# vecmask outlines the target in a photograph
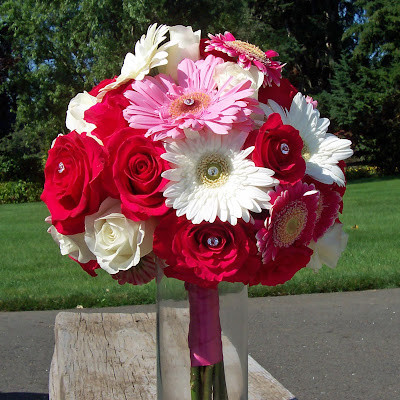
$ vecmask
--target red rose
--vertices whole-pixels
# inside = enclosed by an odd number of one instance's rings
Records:
[[[109,84],[110,84],[116,81],[116,77],[115,77],[111,79],[106,79],[102,81],[89,92],[90,95],[95,97],[99,94],[100,90]]]
[[[303,268],[308,264],[313,253],[313,250],[305,246],[288,247],[288,249],[284,252],[278,253],[274,260],[270,260],[267,264],[262,264],[258,271],[257,276],[250,284],[252,285],[259,284],[273,286],[284,283],[292,278],[296,272]]]
[[[107,145],[109,151],[110,157],[109,165],[104,179],[108,184],[109,191],[114,198],[120,196],[121,204],[121,211],[126,217],[136,221],[141,220],[146,220],[152,216],[160,216],[166,213],[168,209],[166,205],[162,190],[168,180],[161,177],[162,172],[168,169],[168,163],[160,157],[165,151],[164,147],[161,142],[155,142],[143,136],[146,131],[133,129],[128,127],[117,132],[111,137]],[[112,181],[115,186],[115,189],[109,186]],[[112,178],[107,178],[112,174]]]
[[[85,111],[84,116],[85,121],[95,124],[97,128],[92,131],[92,134],[98,137],[105,144],[110,136],[117,131],[128,126],[128,124],[123,115],[122,111],[129,105],[129,101],[125,97],[123,93],[131,83],[130,81],[129,83],[121,86],[116,89],[108,91],[103,98],[101,102],[96,104],[89,109]]]
[[[78,263],[84,271],[88,273],[90,276],[95,277],[97,276],[97,273],[94,271],[99,268],[101,268],[100,267],[96,260],[90,260],[90,261],[86,263],[82,263],[70,256],[69,255],[70,258]]]
[[[203,37],[200,41],[199,45],[200,51],[200,56],[203,60],[204,59],[210,54],[223,59],[224,61],[231,62],[236,62],[236,59],[221,51],[214,50],[206,52],[205,49],[209,43],[205,43],[210,40]]]
[[[291,104],[293,99],[298,91],[289,81],[288,79],[282,78],[280,81],[280,86],[278,86],[274,83],[270,86],[260,87],[258,94],[258,100],[262,103],[267,104],[268,100],[272,100],[279,104],[282,108],[290,109]]]
[[[46,204],[51,214],[52,222],[58,232],[64,235],[70,235],[85,232],[84,221],[85,216],[96,212],[104,196],[101,186],[100,178],[106,159],[105,149],[92,138],[84,134],[80,135],[73,131],[67,135],[60,136],[56,139],[53,147],[49,150],[47,162],[45,168],[45,185],[41,198]]]
[[[255,140],[255,149],[252,154],[252,160],[258,166],[272,169],[275,173],[274,177],[278,179],[282,185],[289,183],[293,184],[303,178],[306,170],[306,164],[301,154],[303,146],[303,142],[299,134],[298,130],[289,125],[284,125],[279,114],[275,113],[269,116],[267,122],[261,127]]]
[[[245,223],[241,220],[234,226],[229,223],[218,220],[211,224],[206,222],[198,224],[193,224],[184,217],[178,217],[172,212],[161,220],[155,231],[154,236],[153,250],[157,256],[163,259],[168,266],[164,270],[165,275],[205,287],[216,287],[220,281],[239,282],[246,284],[254,277],[261,263],[256,244],[254,232],[252,225]]]
[[[345,182],[344,186],[338,186],[335,182],[334,185],[335,187],[338,192],[343,199],[344,194],[345,194],[347,182],[346,177],[345,178]],[[340,160],[338,164],[339,167],[342,171],[345,176],[345,171],[346,164],[344,160]],[[343,209],[343,202],[341,202],[339,212],[342,213]]]

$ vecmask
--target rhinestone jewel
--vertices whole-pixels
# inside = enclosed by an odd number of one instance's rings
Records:
[[[186,98],[188,99],[184,99],[184,101],[183,101],[185,105],[190,106],[194,104],[195,102],[195,100],[191,98]]]
[[[58,168],[58,172],[61,174],[65,169],[65,167],[63,163],[64,162],[60,162],[58,166],[59,170]]]
[[[217,176],[219,173],[219,169],[215,166],[213,166],[208,168],[207,172],[210,177]]]
[[[280,149],[283,154],[288,154],[290,149],[289,148],[289,147],[287,143],[283,143],[280,145]]]
[[[219,242],[219,239],[216,237],[209,237],[207,240],[207,242],[210,247],[214,247],[218,246]]]

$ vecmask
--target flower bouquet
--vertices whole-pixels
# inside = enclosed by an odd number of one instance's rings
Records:
[[[217,288],[220,282],[240,282],[246,285],[277,285],[291,279],[296,272],[305,267],[317,270],[324,264],[334,268],[348,241],[338,217],[342,209],[345,189],[344,160],[352,155],[349,141],[328,133],[329,120],[320,116],[316,101],[299,93],[280,73],[284,65],[274,59],[279,55],[273,50],[263,51],[254,45],[237,39],[230,33],[210,35],[207,40],[189,27],[153,24],[136,44],[134,54],[127,53],[119,76],[103,81],[89,92],[80,93],[69,102],[66,124],[70,132],[55,139],[49,152],[45,170],[45,185],[42,197],[51,214],[49,232],[60,247],[61,253],[73,259],[89,274],[96,277],[96,268],[102,268],[121,284],[145,284],[157,276],[156,264],[162,265],[163,275],[184,281],[191,305],[189,336],[192,399],[227,399],[219,323]],[[211,326],[214,337],[211,344],[204,337],[202,326]]]

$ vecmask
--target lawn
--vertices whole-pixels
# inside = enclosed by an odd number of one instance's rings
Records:
[[[45,204],[37,203],[0,205],[0,250],[2,257],[0,268],[0,310],[28,310],[74,308],[78,305],[85,307],[96,307],[151,303],[155,301],[155,282],[141,287],[121,286],[106,273],[100,270],[98,277],[93,278],[88,275],[74,262],[65,256],[61,256],[57,246],[46,232],[48,226],[43,220],[48,214]],[[317,274],[307,269],[301,270],[291,281],[273,288],[257,286],[249,289],[250,296],[259,296],[388,288],[400,286],[400,178],[388,178],[384,179],[366,179],[349,183],[344,200],[344,215],[340,218],[349,237],[348,247],[335,270],[325,267]]]

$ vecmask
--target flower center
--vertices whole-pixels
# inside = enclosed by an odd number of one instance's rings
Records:
[[[274,227],[273,234],[274,244],[278,247],[288,247],[294,243],[300,236],[307,222],[307,207],[302,201],[297,200],[288,204],[278,215]]]
[[[252,44],[238,40],[233,40],[235,41],[226,41],[224,44],[232,48],[238,52],[247,55],[245,56],[251,59],[255,59],[263,63],[267,63],[268,59],[263,51],[258,47]]]
[[[286,155],[289,153],[290,149],[287,143],[281,143],[280,148],[281,152]]]
[[[168,111],[172,118],[176,118],[183,114],[188,114],[186,113],[194,114],[199,112],[207,108],[211,102],[211,98],[207,93],[199,92],[193,92],[181,96],[172,101],[169,107]]]
[[[213,236],[207,239],[207,244],[211,247],[215,247],[219,245],[219,239],[217,237]]]
[[[205,185],[209,187],[217,187],[221,186],[228,180],[229,174],[231,169],[228,160],[219,154],[210,154],[202,157],[199,161],[197,168],[197,176],[200,182]]]
[[[117,234],[113,228],[110,224],[106,222],[103,226],[102,228],[103,238],[104,243],[108,244],[109,245],[114,243],[117,237]]]
[[[58,166],[58,173],[62,174],[60,173],[64,172],[65,168],[64,164],[62,163],[64,162],[60,162]]]
[[[310,160],[311,156],[311,153],[309,148],[305,142],[303,140],[303,147],[301,153],[302,157],[306,162]]]
[[[316,222],[319,221],[320,218],[322,214],[324,207],[323,200],[323,196],[321,192],[319,194],[318,207],[317,205],[316,216]]]

